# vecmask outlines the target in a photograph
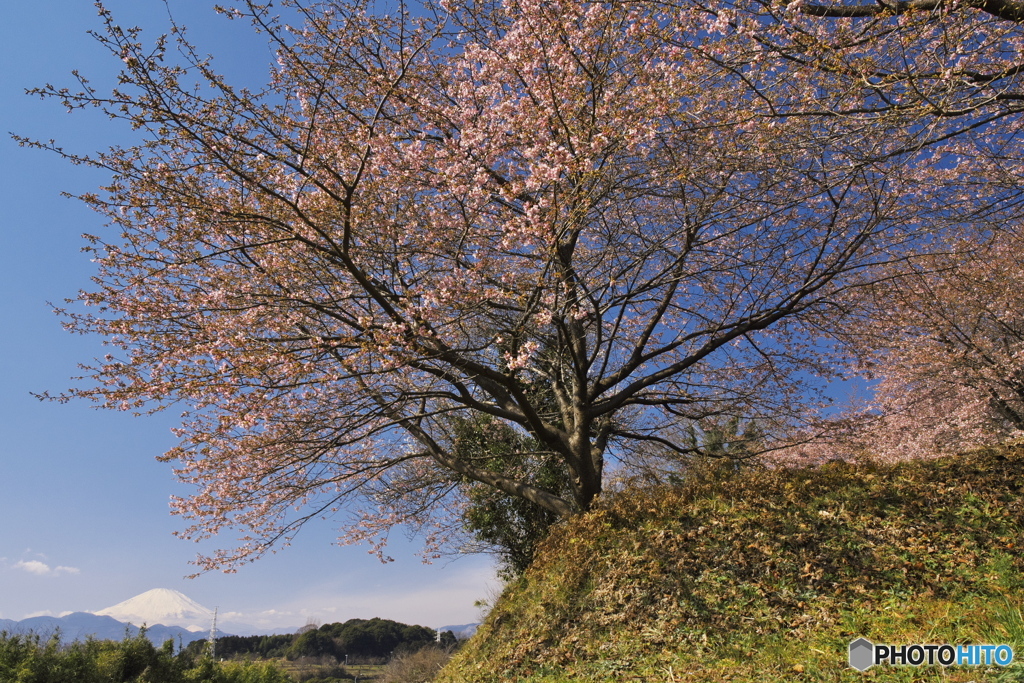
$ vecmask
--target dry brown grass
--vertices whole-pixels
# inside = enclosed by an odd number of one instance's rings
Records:
[[[385,668],[383,673],[379,680],[382,683],[426,683],[434,678],[451,657],[450,652],[438,647],[427,647],[415,652],[396,655]]]

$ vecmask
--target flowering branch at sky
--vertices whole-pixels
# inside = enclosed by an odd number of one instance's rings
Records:
[[[179,446],[165,456],[197,493],[174,503],[194,539],[240,528],[241,545],[205,560],[205,567],[231,567],[259,556],[312,517],[350,512],[347,540],[380,539],[395,525],[422,522],[438,508],[459,512],[459,480],[489,486],[565,517],[593,505],[614,459],[625,469],[634,450],[681,458],[694,450],[686,425],[736,415],[789,430],[812,418],[818,400],[813,383],[836,373],[821,339],[867,310],[866,293],[883,278],[896,282],[929,258],[985,235],[1018,186],[985,180],[1006,169],[1019,119],[1019,26],[1001,15],[963,5],[837,20],[804,5],[511,1],[468,5],[443,3],[381,17],[358,3],[293,4],[306,23],[288,28],[251,1],[234,13],[262,30],[278,48],[278,67],[262,92],[233,88],[177,34],[149,49],[105,12],[101,41],[124,66],[114,94],[43,88],[71,109],[94,105],[139,129],[140,145],[75,159],[110,170],[114,178],[102,193],[82,197],[122,232],[119,240],[90,239],[99,268],[95,287],[67,312],[70,329],[106,335],[113,349],[70,394],[128,411],[184,406]],[[555,493],[522,474],[455,447],[454,418],[481,414],[526,434],[563,468],[572,493]]]

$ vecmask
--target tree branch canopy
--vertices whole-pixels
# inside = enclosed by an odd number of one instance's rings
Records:
[[[945,0],[901,0],[896,2],[878,2],[870,4],[845,5],[841,4],[805,3],[799,5],[799,11],[810,16],[833,18],[852,18],[875,17],[882,15],[896,15],[924,11],[929,12],[941,9],[948,4]],[[1003,20],[1015,22],[1024,21],[1024,3],[1001,0],[974,0],[964,4],[968,7],[976,8]]]
[[[666,453],[688,451],[688,424],[706,417],[786,421],[814,408],[809,377],[830,373],[818,340],[866,284],[946,240],[953,212],[982,194],[963,184],[977,172],[955,163],[999,137],[971,123],[983,115],[1016,126],[1017,109],[992,94],[1018,92],[1005,44],[981,35],[929,51],[930,74],[904,66],[908,43],[876,27],[817,28],[825,12],[804,4],[798,14],[762,5],[508,0],[494,3],[437,3],[380,17],[364,3],[290,3],[306,23],[289,28],[253,1],[232,12],[253,22],[279,49],[273,78],[259,94],[231,86],[177,34],[179,59],[161,42],[151,51],[106,12],[100,40],[123,65],[120,87],[111,95],[42,87],[70,108],[95,106],[139,130],[140,144],[80,159],[111,172],[110,185],[83,199],[108,218],[115,238],[90,238],[98,265],[95,288],[66,313],[71,330],[103,334],[114,348],[69,395],[127,411],[186,405],[179,446],[165,456],[197,492],[174,503],[195,538],[241,528],[241,546],[203,560],[203,567],[234,568],[294,532],[294,509],[355,515],[343,539],[375,539],[396,524],[419,524],[438,508],[458,516],[461,485],[486,485],[525,499],[563,518],[595,504],[613,462],[625,468],[631,448],[662,444]],[[570,491],[548,489],[523,469],[500,469],[496,460],[458,448],[452,425],[477,415],[499,421],[563,469]],[[918,31],[911,47],[933,47],[940,32],[930,20],[904,29]],[[1007,74],[982,84],[964,76],[970,71]]]

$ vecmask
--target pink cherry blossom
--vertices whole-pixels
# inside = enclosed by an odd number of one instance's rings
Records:
[[[290,30],[253,1],[238,8],[274,43],[279,55],[270,84],[258,93],[232,87],[185,43],[148,50],[104,10],[102,42],[125,67],[115,93],[42,88],[71,108],[93,105],[140,131],[139,145],[78,159],[110,171],[110,185],[82,198],[110,220],[111,236],[86,238],[98,268],[94,287],[65,312],[70,330],[103,334],[112,348],[67,395],[126,410],[184,409],[178,446],[164,456],[195,492],[172,503],[192,539],[237,530],[238,545],[201,560],[202,568],[234,568],[285,542],[310,518],[336,517],[344,540],[382,543],[395,525],[411,525],[439,543],[458,523],[465,480],[490,486],[566,516],[594,505],[608,476],[644,459],[687,457],[686,427],[702,419],[738,416],[774,425],[780,440],[817,420],[821,380],[838,374],[843,359],[821,343],[863,319],[874,339],[891,325],[895,343],[873,359],[875,369],[909,368],[891,377],[942,412],[946,394],[927,388],[926,376],[942,345],[913,336],[925,324],[905,309],[930,296],[903,287],[950,288],[946,295],[993,302],[992,325],[1021,308],[1017,299],[996,300],[1004,282],[964,293],[960,281],[934,280],[930,258],[961,252],[1005,213],[1019,187],[1019,23],[964,5],[890,15],[886,5],[869,4],[863,19],[815,4],[506,1],[479,5],[439,4],[436,11],[376,16],[363,3],[323,2],[306,8],[307,25]],[[482,414],[531,437],[565,468],[574,490],[566,497],[452,448],[451,418]],[[884,282],[902,297],[900,311],[875,319]],[[1003,378],[989,369],[973,378],[973,406]],[[1005,348],[1006,370],[1019,373],[1020,348]],[[979,368],[966,359],[954,367],[966,376]]]

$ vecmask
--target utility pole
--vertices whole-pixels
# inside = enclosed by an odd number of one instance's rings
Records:
[[[216,643],[215,645],[217,626],[216,628],[217,614],[220,606],[215,607],[210,633],[208,641],[211,659],[215,659]]]

